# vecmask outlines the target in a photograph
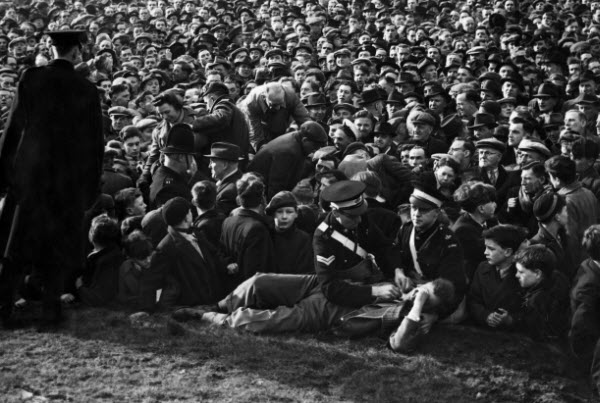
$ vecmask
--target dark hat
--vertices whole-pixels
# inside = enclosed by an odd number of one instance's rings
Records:
[[[411,205],[419,208],[423,208],[432,209],[439,208],[443,205],[445,197],[436,189],[432,186],[423,183],[415,184],[413,191],[409,199]]]
[[[473,47],[466,52],[467,55],[474,55],[481,54],[486,52],[486,48],[483,46],[476,46],[474,47]]]
[[[321,106],[328,105],[328,102],[329,103],[327,98],[324,94],[320,93],[312,93],[302,98],[302,102],[306,107],[317,106]]]
[[[558,127],[562,126],[564,122],[563,114],[556,112],[555,113],[547,114],[544,115],[543,127],[545,128]]]
[[[216,142],[211,145],[211,155],[205,155],[205,157],[230,161],[237,161],[241,160],[241,151],[240,147],[234,144],[225,142]]]
[[[298,203],[293,193],[289,191],[281,191],[274,195],[267,206],[266,205],[265,211],[267,215],[271,215],[275,213],[279,208],[287,207],[291,207],[298,208]]]
[[[208,95],[212,94],[225,95],[229,94],[229,90],[227,86],[221,82],[211,82],[205,86],[204,90],[201,94],[200,97],[202,98]]]
[[[339,110],[344,109],[349,110],[352,114],[356,113],[357,109],[355,106],[349,103],[338,103],[333,106],[333,110],[334,112],[338,112]]]
[[[386,103],[388,103],[406,105],[406,102],[403,94],[396,90],[393,90],[388,96]]]
[[[87,41],[87,36],[85,31],[75,30],[63,30],[61,31],[48,31],[47,33],[52,40],[54,46],[70,47],[71,46],[79,46],[85,44]]]
[[[537,98],[556,98],[560,97],[560,92],[558,88],[552,83],[548,82],[543,82],[539,87],[537,93],[532,97]]]
[[[533,212],[535,216],[538,221],[546,221],[554,215],[559,213],[566,204],[564,197],[552,192],[541,194],[534,203],[533,208]]]
[[[414,123],[427,124],[425,125],[435,126],[436,124],[436,119],[429,113],[422,111],[415,113],[412,118],[412,122]]]
[[[551,151],[542,143],[538,141],[534,141],[529,139],[524,139],[519,143],[518,150],[523,151],[527,151],[539,153],[549,159],[552,155]]]
[[[307,121],[302,124],[299,129],[300,134],[307,139],[316,143],[325,145],[328,140],[328,136],[324,129],[322,125],[316,122],[312,121]]]
[[[437,67],[437,63],[432,59],[425,57],[418,62],[417,67],[419,72],[421,72],[427,68],[428,66],[432,65],[436,67]]]
[[[336,58],[342,56],[351,56],[351,51],[345,47],[334,52],[334,58]]]
[[[477,141],[475,145],[477,149],[488,148],[494,149],[494,150],[498,151],[503,154],[506,150],[506,145],[502,142],[501,141],[494,138],[487,138],[489,139],[485,139]]]
[[[276,48],[275,48],[266,52],[265,57],[267,59],[274,56],[279,56],[283,57],[283,53],[282,49]]]
[[[213,60],[207,64],[206,69],[208,70],[218,65],[222,65],[228,69],[231,68],[231,64],[225,58],[218,56],[216,56]]]
[[[174,124],[169,131],[167,137],[167,141],[164,147],[159,151],[165,154],[195,154],[194,141],[194,133],[189,125],[182,123]]]
[[[363,193],[366,187],[365,183],[349,180],[345,180],[332,184],[321,192],[322,201],[329,202],[332,209],[337,210],[346,214],[355,216],[359,216],[363,214],[367,211],[367,203],[363,197]]]
[[[482,81],[480,88],[481,91],[488,91],[498,96],[502,96],[502,91],[501,86],[498,82],[490,79],[489,79]]]
[[[506,97],[497,101],[498,104],[505,104],[509,103],[515,105],[517,104],[517,102],[516,98],[512,97]]]
[[[388,123],[384,121],[385,122],[378,122],[374,127],[373,134],[376,136],[384,136],[382,135],[394,136],[394,129],[391,124]]]
[[[470,129],[473,129],[486,126],[487,127],[491,128],[496,127],[496,121],[495,117],[491,114],[487,113],[476,113],[475,116],[474,120],[473,125],[469,126],[466,126]]]
[[[162,216],[166,224],[170,226],[177,225],[181,223],[185,218],[189,212],[191,207],[192,207],[191,203],[182,197],[174,197],[165,203],[162,208]]]
[[[397,83],[401,84],[406,83],[410,83],[414,84],[418,83],[418,81],[413,74],[406,72],[401,72],[398,78]]]
[[[360,98],[358,102],[359,105],[365,105],[379,101],[385,99],[380,95],[382,95],[378,89],[367,89],[360,94]]]
[[[236,67],[242,65],[246,65],[252,67],[254,67],[254,61],[248,56],[247,56],[235,61],[234,64]]]
[[[579,104],[594,105],[599,105],[600,101],[596,96],[589,94],[583,93],[578,96],[578,97],[574,99],[574,103],[575,105]]]
[[[506,82],[512,82],[516,84],[522,89],[524,88],[523,85],[523,80],[520,74],[510,72],[512,73],[507,74],[503,79],[502,77],[501,83],[503,84]]]
[[[116,106],[108,109],[108,112],[109,116],[115,115],[116,116],[128,116],[132,117],[135,115],[133,111],[125,107],[120,106]]]

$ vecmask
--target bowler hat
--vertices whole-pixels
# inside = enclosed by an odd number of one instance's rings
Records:
[[[237,161],[241,160],[241,152],[240,147],[234,144],[226,142],[216,142],[211,145],[211,154],[205,156],[205,157],[230,161]]]
[[[492,114],[486,113],[477,113],[476,112],[474,121],[472,125],[466,127],[470,128],[468,129],[473,129],[486,126],[484,127],[492,128],[496,126],[496,120]]]
[[[164,154],[195,154],[194,143],[194,135],[190,126],[183,123],[177,123],[169,130],[166,145],[160,151]]]
[[[548,82],[543,82],[539,87],[537,93],[532,97],[537,98],[556,98],[560,97],[560,92],[558,88],[552,83]]]
[[[323,106],[328,105],[328,101],[326,96],[324,94],[320,93],[311,93],[306,96],[301,100],[303,104],[307,107],[319,106]]]
[[[377,101],[383,100],[383,99],[380,92],[376,89],[370,89],[363,91],[360,96],[360,98],[358,102],[359,105],[365,105],[376,102]]]

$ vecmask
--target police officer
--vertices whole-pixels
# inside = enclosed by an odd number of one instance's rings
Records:
[[[453,232],[440,218],[444,197],[432,186],[425,184],[417,184],[410,197],[410,221],[404,224],[399,231],[395,244],[399,247],[399,259],[400,265],[395,270],[395,282],[406,292],[418,285],[441,277],[450,281],[454,286],[456,294],[456,303],[448,307],[448,314],[454,311],[463,297],[466,289],[466,278],[464,267],[463,251]]]
[[[190,178],[194,177],[197,171],[197,167],[194,155],[194,136],[192,130],[189,125],[182,123],[177,123],[170,129],[165,147],[160,150],[164,157],[164,163],[154,173],[150,190],[150,205],[153,209],[161,206],[169,200],[177,196],[182,197],[191,202],[191,195]]]
[[[367,204],[363,197],[365,184],[355,181],[342,181],[332,185],[323,191],[322,198],[331,204],[332,210],[315,232],[313,239],[317,275],[302,275],[259,273],[245,281],[210,311],[199,309],[185,309],[174,312],[175,319],[198,318],[216,324],[258,332],[318,331],[330,328],[345,314],[357,308],[375,301],[391,301],[401,296],[400,288],[390,282],[383,282],[385,276],[379,266],[388,268],[387,257],[379,253],[387,250],[384,237],[375,226],[369,226],[366,217]]]

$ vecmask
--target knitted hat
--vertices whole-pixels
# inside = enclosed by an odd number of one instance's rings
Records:
[[[169,200],[164,204],[162,211],[163,218],[166,224],[170,226],[180,224],[184,219],[190,210],[191,204],[185,199],[181,197],[176,197]]]
[[[292,192],[288,191],[281,191],[275,194],[267,206],[265,210],[266,214],[272,215],[280,208],[287,207],[291,207],[298,208],[298,203],[295,197]]]
[[[540,196],[534,203],[533,208],[533,212],[535,216],[538,221],[543,222],[547,221],[553,216],[561,211],[566,204],[565,200],[563,196],[552,193],[545,193]]]

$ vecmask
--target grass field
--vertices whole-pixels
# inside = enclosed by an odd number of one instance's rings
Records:
[[[557,349],[535,344],[519,335],[494,333],[467,327],[436,327],[415,355],[397,355],[387,349],[383,340],[376,338],[349,341],[328,334],[308,335],[259,336],[198,324],[186,324],[192,331],[176,336],[167,331],[165,316],[154,316],[150,327],[132,328],[125,313],[100,310],[73,310],[66,328],[56,333],[37,334],[33,328],[15,331],[0,331],[0,402],[349,402],[541,402],[594,402],[585,374],[573,375],[569,362]]]

